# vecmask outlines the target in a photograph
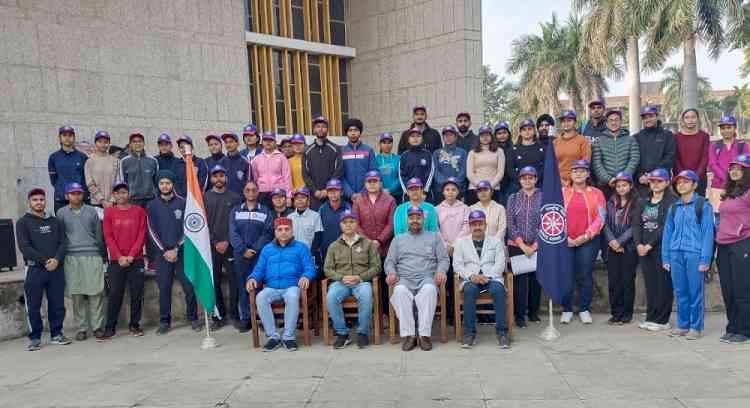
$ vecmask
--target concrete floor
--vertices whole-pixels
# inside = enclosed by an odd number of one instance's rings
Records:
[[[596,315],[594,325],[585,327],[578,321],[561,329],[563,337],[550,344],[537,339],[544,326],[540,325],[518,331],[511,351],[498,350],[490,327],[480,327],[480,343],[472,350],[463,350],[454,342],[436,343],[433,352],[401,352],[398,345],[381,345],[362,351],[350,346],[347,350],[332,351],[316,337],[314,346],[292,353],[281,349],[269,354],[251,350],[249,336],[240,336],[232,328],[224,328],[215,335],[221,347],[210,351],[200,351],[201,336],[184,327],[158,337],[151,328],[143,338],[121,336],[104,345],[90,340],[64,347],[46,345],[40,352],[25,352],[26,341],[21,339],[0,343],[0,407],[272,407],[281,408],[304,407],[488,407],[552,407],[745,408],[750,407],[750,346],[730,346],[717,341],[723,331],[724,315],[712,314],[707,317],[706,338],[693,342],[640,331],[635,324],[623,327],[608,327],[605,315]]]

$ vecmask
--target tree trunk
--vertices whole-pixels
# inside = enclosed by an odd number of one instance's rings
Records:
[[[683,83],[684,101],[682,109],[690,109],[688,108],[698,109],[698,80],[696,54],[695,41],[696,43],[695,35],[691,34],[683,43],[684,62],[683,69]]]
[[[634,36],[629,36],[627,40],[626,60],[627,66],[627,75],[629,94],[629,128],[631,135],[637,133],[641,128],[641,120],[640,116],[641,102],[641,87],[640,74],[638,37]]]

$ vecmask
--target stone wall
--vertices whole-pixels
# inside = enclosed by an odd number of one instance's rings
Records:
[[[382,131],[403,131],[411,122],[411,108],[418,103],[428,107],[428,123],[435,128],[455,121],[455,114],[460,111],[470,111],[475,126],[482,122],[481,70],[482,60],[481,35],[481,0],[350,0],[347,26],[350,43],[357,51],[357,57],[351,61],[351,89],[350,98],[351,114],[362,118],[366,127],[365,132],[370,142],[374,142],[377,134]]]

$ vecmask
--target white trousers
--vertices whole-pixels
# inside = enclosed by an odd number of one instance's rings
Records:
[[[415,326],[413,310],[413,304],[416,303],[419,323],[419,336],[431,337],[432,324],[436,308],[438,291],[436,286],[432,284],[424,284],[415,294],[404,285],[397,284],[390,299],[399,320],[400,332],[400,337],[415,336]]]

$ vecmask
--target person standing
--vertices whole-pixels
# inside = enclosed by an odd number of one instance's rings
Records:
[[[471,128],[472,123],[470,113],[465,111],[457,114],[455,127],[457,130],[457,139],[455,143],[456,147],[463,149],[466,152],[470,151],[477,142],[477,137]]]
[[[289,159],[294,156],[294,152],[292,148],[291,142],[291,138],[290,137],[286,137],[281,140],[281,141],[279,145],[279,149],[284,155],[287,159]]]
[[[444,199],[436,208],[438,214],[439,236],[445,247],[448,256],[452,259],[456,242],[460,238],[469,234],[468,222],[469,210],[468,206],[458,199],[459,195],[459,188],[457,179],[450,177],[444,181],[442,188],[442,195]],[[447,305],[447,310],[453,310],[454,295],[453,285],[448,285],[446,289]],[[453,282],[454,271],[450,266],[447,272],[448,282]],[[448,320],[452,323],[452,317],[448,315]]]
[[[498,147],[498,142],[493,136],[491,127],[486,126],[479,127],[479,142],[468,155],[466,172],[469,183],[468,191],[466,199],[467,204],[472,205],[478,201],[477,194],[477,187],[479,182],[483,180],[489,181],[491,185],[493,193],[493,198],[497,198],[499,195],[500,184],[504,176],[505,168],[505,155],[502,149]]]
[[[433,152],[433,161],[435,165],[435,186],[441,186],[449,178],[455,179],[458,183],[459,197],[464,197],[467,185],[466,175],[467,151],[457,145],[456,139],[458,131],[454,126],[443,127],[442,132],[444,144],[443,147]],[[441,191],[435,191],[435,202],[441,202],[444,198]]]
[[[263,149],[261,153],[257,154],[250,164],[260,193],[259,200],[265,207],[270,208],[272,205],[270,195],[274,188],[279,187],[291,192],[292,186],[292,179],[288,161],[286,157],[280,151],[276,149],[276,134],[272,132],[263,132],[262,139],[262,143]]]
[[[64,264],[65,282],[65,293],[72,301],[74,319],[78,327],[78,331],[75,337],[76,341],[83,341],[87,339],[90,330],[96,338],[101,338],[103,334],[104,318],[103,306],[104,302],[104,274],[106,250],[103,238],[102,223],[95,208],[83,203],[84,187],[77,183],[71,183],[66,186],[66,198],[69,204],[57,211],[57,215],[64,227],[66,252]]]
[[[637,181],[639,195],[643,197],[647,196],[649,192],[649,185],[648,174],[657,168],[672,169],[674,164],[676,152],[676,145],[674,137],[671,131],[663,128],[659,116],[659,109],[655,106],[645,106],[641,111],[641,117],[644,128],[633,136],[638,143],[640,151],[640,160],[639,165],[634,177]]]
[[[657,169],[648,174],[650,186],[650,194],[643,197],[633,213],[632,220],[633,239],[639,258],[639,263],[643,273],[646,292],[647,311],[645,320],[639,324],[639,328],[649,331],[664,331],[670,329],[669,321],[671,316],[673,301],[672,279],[670,273],[663,269],[661,249],[663,230],[667,213],[675,198],[670,187],[670,177],[667,169]]]
[[[718,249],[717,262],[722,293],[728,321],[725,334],[719,339],[723,342],[734,344],[745,344],[750,342],[750,273],[750,257],[746,255],[750,252],[750,192],[750,156],[742,155],[735,158],[730,164],[725,190],[722,200],[722,220],[719,224],[716,238]]]
[[[40,310],[43,298],[46,293],[48,312],[47,316],[50,332],[50,344],[65,345],[72,343],[63,335],[63,323],[65,315],[64,295],[65,287],[65,277],[63,266],[66,251],[64,227],[60,220],[46,213],[46,192],[40,188],[34,188],[27,193],[28,211],[16,221],[16,230],[18,246],[26,265],[26,277],[24,283],[24,294],[26,305],[30,343],[27,348],[28,352],[41,349],[41,338],[44,327]]]
[[[220,137],[214,134],[208,134],[205,138],[208,148],[210,154],[205,160],[206,167],[210,170],[216,165],[220,163],[225,156],[223,152],[223,146],[222,141]],[[210,183],[210,174],[209,177],[209,182],[207,186],[207,190],[211,188]]]
[[[673,174],[678,174],[684,170],[693,169],[700,178],[699,186],[697,192],[702,195],[706,196],[707,182],[707,172],[709,156],[710,135],[700,128],[699,115],[697,109],[689,108],[682,112],[680,119],[680,130],[674,134],[676,146],[676,154],[673,169]]]
[[[290,139],[291,146],[293,154],[288,160],[292,177],[293,192],[305,186],[305,180],[303,176],[302,165],[302,159],[306,149],[305,136],[301,134],[294,134]]]
[[[156,195],[156,174],[159,169],[159,165],[157,159],[147,156],[144,149],[144,136],[139,132],[130,133],[129,139],[130,153],[120,161],[120,175],[119,179],[128,185],[129,197],[133,203],[145,209],[148,202],[152,200]]]
[[[178,165],[180,160],[173,152],[173,144],[170,135],[166,133],[162,133],[158,136],[157,141],[158,155],[154,156],[158,164],[158,169],[163,170],[170,170],[176,174]]]
[[[212,254],[213,278],[215,290],[216,304],[219,316],[214,316],[211,329],[218,330],[226,324],[226,318],[230,317],[239,328],[240,321],[238,311],[238,293],[242,288],[234,277],[234,271],[232,261],[234,252],[230,242],[229,233],[230,216],[233,208],[242,202],[242,197],[227,188],[227,170],[220,165],[215,165],[210,172],[212,188],[205,193],[205,202]],[[228,308],[222,289],[222,284],[225,273],[228,277],[229,297]]]
[[[424,143],[423,136],[418,128],[414,128],[408,134],[408,149],[401,153],[399,165],[399,178],[402,191],[407,191],[407,181],[417,178],[421,181],[427,201],[432,201],[431,188],[433,182],[435,171],[435,165],[431,151],[427,149]]]
[[[317,210],[326,199],[326,192],[325,188],[327,181],[333,178],[340,179],[343,173],[343,168],[341,148],[328,139],[329,123],[325,117],[317,117],[312,121],[313,131],[315,135],[315,142],[306,148],[302,161],[302,169],[306,187],[313,193],[310,199],[310,205],[313,209]]]
[[[226,185],[228,190],[233,192],[241,197],[243,193],[244,187],[248,180],[252,180],[251,167],[248,161],[245,157],[239,150],[239,140],[237,134],[230,132],[222,133],[222,139],[226,148],[226,156],[218,163],[226,170],[226,174],[227,181]]]
[[[397,205],[402,200],[403,196],[399,177],[400,161],[400,156],[392,152],[393,146],[393,136],[387,132],[382,132],[379,137],[380,153],[376,154],[376,162],[383,189],[387,191],[396,201]]]
[[[270,212],[274,220],[277,218],[286,217],[293,212],[293,209],[288,205],[290,200],[287,197],[288,194],[287,191],[281,188],[275,188],[271,193],[271,201],[273,205]]]
[[[534,123],[531,119],[527,119],[521,122],[520,129],[520,136],[518,142],[511,147],[507,153],[506,159],[508,172],[506,179],[509,179],[508,193],[508,197],[512,194],[521,190],[520,177],[520,171],[524,168],[529,166],[534,168],[537,174],[537,185],[541,186],[543,182],[542,178],[545,156],[545,146],[539,141],[535,132]]]
[[[343,213],[351,210],[351,205],[347,202],[343,200],[343,182],[337,179],[330,179],[326,187],[328,200],[320,207],[319,212],[322,228],[320,243],[321,253],[321,258],[324,262],[329,245],[341,237],[340,218]]]
[[[67,204],[65,197],[65,186],[70,183],[77,183],[81,185],[86,185],[84,170],[85,164],[88,158],[85,154],[76,149],[76,136],[74,128],[66,125],[58,128],[58,138],[60,149],[52,153],[48,159],[48,170],[50,182],[54,189],[54,209],[55,213],[61,208]],[[84,200],[88,202],[88,194],[84,194]]]
[[[505,171],[499,186],[499,191],[496,195],[496,199],[503,205],[506,205],[508,196],[513,192],[510,188],[512,181],[510,177],[510,156],[516,143],[512,139],[508,123],[503,121],[495,125],[494,132],[495,139],[498,141],[498,145],[503,151],[505,159]],[[531,125],[533,135],[533,122],[529,121],[521,121],[520,130]]]
[[[173,173],[176,175],[176,181],[174,184],[174,191],[178,196],[183,198],[187,197],[187,183],[186,160],[184,159],[187,150],[186,145],[190,145],[190,151],[194,151],[192,139],[188,135],[184,135],[177,139],[178,150],[179,150],[181,157],[177,166],[177,171]],[[208,184],[208,169],[205,160],[193,154],[193,166],[195,167],[199,186],[200,186],[203,192]]]
[[[197,304],[192,284],[184,273],[184,256],[183,252],[184,234],[183,223],[185,207],[185,199],[177,195],[174,190],[176,175],[168,170],[160,170],[157,174],[159,196],[148,203],[146,210],[148,218],[148,230],[150,239],[157,252],[155,261],[156,275],[159,288],[159,327],[156,333],[160,335],[167,334],[171,328],[171,309],[173,280],[175,275],[180,282],[184,293],[187,317],[194,331],[200,331],[203,325],[197,316]]]
[[[425,201],[425,196],[422,181],[417,178],[413,178],[406,183],[406,191],[409,199],[397,207],[393,216],[393,231],[395,236],[402,234],[408,231],[408,210],[413,207],[421,208],[424,212],[422,225],[421,228],[427,231],[434,232],[438,232],[439,228],[436,208],[431,204]]]
[[[608,200],[614,192],[615,176],[622,171],[632,175],[636,172],[640,158],[640,152],[638,143],[629,133],[627,129],[622,128],[622,112],[618,110],[609,110],[606,115],[606,128],[597,135],[592,147],[592,169],[599,188]]]
[[[493,200],[493,190],[490,182],[486,180],[481,180],[477,185],[477,193],[478,201],[470,207],[470,210],[479,210],[484,212],[486,216],[487,234],[503,241],[506,235],[507,219],[505,207]]]
[[[673,203],[667,215],[662,240],[662,260],[664,269],[670,271],[677,302],[677,325],[670,335],[674,337],[684,336],[689,340],[695,340],[703,336],[704,320],[704,274],[709,270],[714,250],[714,221],[712,207],[705,198],[696,194],[699,177],[692,170],[685,170],[674,177],[673,181],[680,198]]]
[[[607,117],[605,116],[606,106],[604,99],[600,97],[588,103],[589,113],[589,120],[582,125],[579,132],[590,141],[593,145],[597,140],[607,129]]]
[[[437,130],[429,126],[426,121],[427,119],[427,108],[423,105],[417,105],[412,109],[413,121],[406,131],[402,132],[398,148],[398,154],[401,155],[405,152],[410,149],[410,137],[414,129],[417,129],[421,135],[424,145],[424,147],[430,154],[442,146],[441,138]]]
[[[243,127],[242,131],[242,135],[245,148],[240,151],[240,153],[248,162],[248,163],[252,161],[256,155],[263,151],[259,141],[258,132],[256,125],[249,123]]]
[[[361,120],[354,118],[348,120],[343,124],[348,138],[348,143],[341,147],[341,151],[343,166],[343,174],[341,180],[343,187],[343,198],[348,201],[351,201],[353,196],[363,191],[364,187],[364,177],[367,172],[377,169],[377,163],[375,157],[375,153],[371,147],[361,141],[363,129],[363,124]]]
[[[537,118],[536,123],[537,131],[539,135],[539,140],[542,145],[546,148],[549,146],[549,142],[554,138],[552,132],[555,125],[554,119],[551,115],[547,114],[542,114]]]
[[[712,174],[711,188],[708,192],[708,197],[713,209],[716,213],[720,213],[721,196],[724,192],[724,188],[730,162],[737,156],[750,154],[750,146],[747,142],[738,139],[736,118],[732,116],[723,116],[719,122],[719,128],[721,135],[721,139],[713,144],[709,150],[709,156],[708,167]]]
[[[89,192],[91,200],[91,204],[98,207],[107,208],[112,206],[114,201],[112,197],[111,187],[119,175],[119,169],[120,161],[114,156],[110,154],[110,136],[107,131],[101,130],[94,135],[95,149],[93,154],[86,162],[84,166],[84,171],[86,182],[86,186]]]
[[[541,225],[541,190],[537,186],[538,174],[535,167],[528,166],[521,169],[518,176],[520,180],[521,190],[511,195],[508,200],[507,215],[507,244],[509,257],[524,255],[528,257],[533,257],[539,249],[538,236]],[[514,276],[514,312],[516,325],[522,328],[526,326],[526,316],[530,322],[538,323],[542,322],[538,315],[541,297],[541,287],[536,278],[536,271]]]
[[[571,166],[573,162],[581,160],[591,161],[592,152],[591,143],[575,129],[577,115],[575,111],[569,110],[565,110],[560,114],[561,134],[553,139],[554,148],[558,163],[561,180],[563,187],[570,185]]]

